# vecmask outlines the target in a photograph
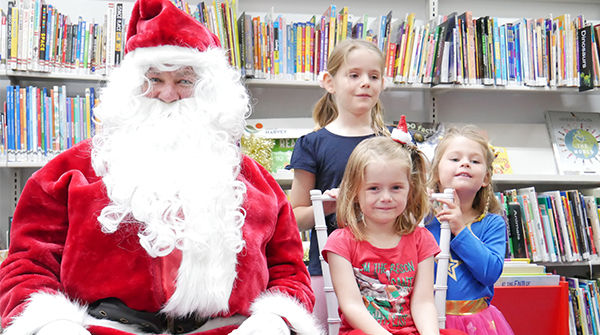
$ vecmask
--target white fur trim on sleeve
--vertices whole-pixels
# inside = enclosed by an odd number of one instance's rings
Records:
[[[39,292],[31,295],[27,302],[27,305],[21,314],[13,319],[12,323],[3,331],[2,335],[32,335],[38,332],[40,328],[51,322],[59,320],[66,320],[80,325],[86,328],[91,325],[97,325],[121,330],[134,333],[141,333],[131,326],[127,326],[117,322],[97,319],[91,316],[87,312],[87,307],[71,300],[61,293],[56,294]]]
[[[250,309],[252,313],[263,312],[269,312],[286,318],[294,329],[294,331],[300,335],[323,335],[324,333],[317,325],[316,319],[294,298],[285,294],[277,292],[271,292],[263,294],[254,301]]]

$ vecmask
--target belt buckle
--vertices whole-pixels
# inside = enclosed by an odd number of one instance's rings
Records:
[[[199,328],[203,325],[208,321],[208,317],[201,320],[197,319],[193,316],[185,318],[175,318],[171,316],[166,316],[166,320],[167,330],[170,334],[181,334],[188,333],[195,330]]]
[[[166,317],[167,325],[167,329],[168,333],[173,334],[179,334],[183,333],[183,329],[180,325],[178,328],[177,323],[177,318],[174,318],[170,316],[168,316]]]

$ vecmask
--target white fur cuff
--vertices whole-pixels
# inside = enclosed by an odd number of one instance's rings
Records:
[[[31,335],[35,334],[44,326],[52,322],[59,320],[66,320],[85,327],[92,325],[102,326],[119,329],[135,333],[135,329],[129,326],[125,326],[119,323],[107,320],[100,320],[90,316],[87,312],[87,307],[72,301],[62,294],[55,294],[38,292],[31,295],[24,310],[21,315],[13,319],[12,323],[3,331],[2,335]]]
[[[276,292],[277,293],[270,292],[262,295],[254,301],[251,307],[252,314],[260,312],[269,312],[286,318],[293,328],[296,333],[300,335],[321,335],[325,333],[317,326],[316,319],[294,298],[284,294]]]

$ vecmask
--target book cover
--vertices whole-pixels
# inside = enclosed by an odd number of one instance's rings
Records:
[[[448,63],[449,51],[450,45],[452,42],[453,30],[456,24],[456,13],[454,12],[447,16],[447,19],[438,26],[439,30],[436,52],[435,51],[432,79],[432,86],[442,83],[447,83],[447,70],[442,79],[442,69],[443,65]],[[446,58],[443,57],[445,53]]]
[[[584,209],[581,200],[579,190],[569,190],[564,192],[566,196],[566,199],[569,204],[570,212],[575,231],[577,232],[579,246],[581,251],[582,257],[585,260],[589,260],[591,253],[591,240],[590,231],[587,220],[583,213]]]
[[[557,167],[558,173],[563,175],[574,174],[580,175],[585,174],[600,174],[600,163],[598,139],[600,136],[600,114],[589,112],[579,112],[545,111],[545,117]]]
[[[508,275],[501,275],[494,285],[495,287],[512,286],[554,286],[559,285],[560,275],[545,274],[545,275]]]
[[[596,250],[600,250],[600,221],[598,213],[598,209],[596,203],[596,197],[592,196],[584,196],[584,200],[587,216],[592,229],[593,240]]]
[[[555,246],[558,252],[559,260],[563,262],[567,261],[566,255],[567,253],[566,248],[565,239],[568,239],[568,236],[564,236],[562,232],[556,205],[555,204],[554,197],[551,195],[543,193],[538,193],[538,202],[541,202],[540,198],[544,198],[548,215],[550,222],[553,236],[555,240]]]
[[[534,187],[527,187],[523,188],[516,189],[518,195],[526,197],[529,205],[527,209],[529,212],[531,217],[534,224],[534,234],[539,249],[541,253],[542,261],[550,261],[547,242],[545,236],[542,219],[541,220],[540,214],[536,191]]]
[[[508,155],[507,150],[505,147],[494,146],[494,150],[497,155],[492,164],[493,168],[493,174],[511,174],[513,173],[512,169]]]
[[[575,261],[578,259],[574,255],[572,247],[572,236],[571,236],[566,218],[562,200],[561,195],[559,191],[546,191],[541,194],[549,195],[552,199],[553,211],[556,223],[560,232],[563,253],[562,255],[565,260],[569,262]]]
[[[592,26],[589,24],[583,27],[578,29],[578,39],[577,39],[579,55],[579,92],[590,90],[594,88],[593,75],[592,44]]]
[[[513,264],[507,261],[504,265],[502,272],[502,275],[506,275],[513,274],[511,275],[522,274],[546,274],[546,267],[542,265],[534,264]]]
[[[509,222],[511,233],[511,241],[513,256],[519,258],[527,258],[527,250],[522,219],[522,208],[518,202],[508,202],[508,211],[507,215]]]
[[[122,42],[123,28],[123,3],[116,3],[115,10],[115,25],[114,60],[114,64],[116,65],[120,64],[121,60],[123,41]]]
[[[540,211],[540,215],[544,231],[547,244],[549,257],[551,262],[556,262],[560,259],[559,252],[556,235],[553,229],[553,222],[551,222],[551,215],[548,208],[549,205],[547,196],[543,196],[538,195],[538,206]]]

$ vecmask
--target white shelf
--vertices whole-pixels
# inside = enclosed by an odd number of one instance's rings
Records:
[[[537,185],[552,186],[560,189],[565,188],[600,187],[600,175],[557,175],[541,174],[537,175],[533,174],[497,174],[493,176],[494,185],[498,190],[507,184],[512,185],[522,185],[526,186]]]
[[[37,80],[55,80],[78,81],[95,81],[97,82],[106,81],[106,77],[104,75],[92,74],[84,74],[62,73],[32,72],[34,71],[24,71],[2,70],[0,72],[0,76],[12,77],[19,78],[29,78]]]

